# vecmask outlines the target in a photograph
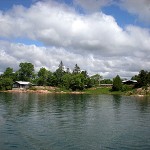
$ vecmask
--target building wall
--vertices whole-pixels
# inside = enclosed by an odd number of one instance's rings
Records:
[[[15,83],[13,85],[13,89],[27,89],[31,86],[30,85],[26,85]]]

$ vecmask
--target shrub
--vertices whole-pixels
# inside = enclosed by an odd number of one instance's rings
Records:
[[[122,88],[122,83],[121,79],[119,75],[117,75],[113,80],[112,92],[113,91],[120,91]]]

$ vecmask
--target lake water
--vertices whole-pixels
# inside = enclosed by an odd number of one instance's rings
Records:
[[[0,150],[150,150],[150,97],[131,97],[115,95],[84,95],[46,94],[12,93],[0,93]]]

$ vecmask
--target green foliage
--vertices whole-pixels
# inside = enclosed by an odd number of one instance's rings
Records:
[[[15,77],[15,74],[13,72],[13,68],[8,67],[0,77],[0,90],[11,90],[12,89],[13,81]]]
[[[62,82],[62,78],[65,73],[64,68],[63,62],[61,61],[58,67],[58,68],[54,73],[54,75],[56,79],[56,86],[60,86]]]
[[[112,80],[108,79],[103,79],[105,80],[101,80],[100,83],[103,84],[112,84],[114,82]]]
[[[137,76],[136,74],[133,78],[132,76],[132,79],[137,80],[137,85],[136,83],[135,87],[146,87],[150,85],[150,72],[143,70],[141,70]]]
[[[18,79],[22,81],[31,81],[34,75],[34,65],[30,63],[26,62],[24,63],[20,63],[19,67],[20,67],[19,71],[18,72]]]
[[[0,90],[11,90],[12,89],[13,81],[11,78],[4,77],[0,82]]]
[[[140,87],[147,86],[148,82],[148,77],[149,73],[147,71],[141,70],[139,73],[137,80],[138,82],[138,86]]]
[[[148,85],[147,84],[147,76],[148,72],[146,71],[142,70],[139,72],[138,79],[138,83],[140,87]]]
[[[100,85],[100,81],[102,78],[103,77],[98,74],[94,74],[96,75],[91,76],[91,81],[94,86],[99,86]]]
[[[124,92],[132,90],[132,87],[129,85],[122,85],[122,87],[121,91]]]
[[[94,86],[90,77],[87,77],[85,80],[85,88],[90,88]]]
[[[5,71],[0,77],[0,88],[1,90],[10,89],[12,88],[13,81],[20,81],[18,80],[24,81],[28,81],[33,83],[37,85],[44,86],[57,86],[63,89],[76,91],[77,90],[83,90],[87,88],[90,88],[96,85],[99,85],[99,81],[101,77],[101,76],[97,74],[91,77],[88,76],[88,72],[86,71],[81,71],[79,66],[76,64],[72,73],[71,73],[69,68],[65,69],[67,70],[65,72],[64,66],[62,60],[54,73],[53,71],[53,73],[46,69],[42,67],[36,74],[34,71],[34,65],[31,63],[26,62],[22,63],[20,63],[19,67],[21,68],[15,72],[13,72],[13,69],[8,67]]]
[[[132,77],[131,80],[138,80],[138,75],[136,75]]]
[[[72,74],[67,73],[63,75],[65,76],[62,77],[62,87],[65,87],[68,91],[71,87],[72,75]]]
[[[43,86],[43,85],[46,86],[47,84],[48,75],[49,71],[44,68],[40,68],[40,69],[38,73],[38,80],[37,81],[38,85]]]
[[[106,87],[102,88],[90,88],[83,91],[87,94],[95,94],[93,95],[98,94],[111,94],[111,88],[107,88]]]
[[[14,79],[15,76],[13,72],[13,68],[8,67],[8,69],[7,67],[3,74],[3,77],[8,78]]]
[[[84,83],[85,79],[84,76],[82,74],[78,73],[79,74],[73,74],[71,80],[70,84],[70,88],[74,91],[79,90],[83,90],[85,87],[85,81]]]
[[[118,74],[112,81],[110,79],[106,79],[102,80],[102,75],[101,77],[98,73],[90,77],[87,71],[81,71],[80,67],[76,64],[72,72],[71,72],[69,68],[68,67],[65,71],[65,68],[62,61],[61,61],[58,67],[55,72],[52,72],[44,68],[40,68],[40,69],[36,74],[34,71],[34,65],[31,63],[26,62],[22,63],[20,63],[19,67],[21,68],[15,72],[14,73],[13,68],[8,67],[4,72],[4,73],[0,75],[0,90],[7,90],[12,89],[12,86],[13,82],[18,80],[24,81],[28,81],[38,85],[45,86],[56,86],[61,88],[62,89],[70,90],[74,91],[81,90],[85,90],[92,87],[96,87],[100,85],[101,84],[111,84],[113,83],[112,89],[112,93],[119,93],[123,92],[130,91],[132,90],[132,86],[124,85],[122,85],[122,82]],[[138,75],[133,76],[131,80],[136,80],[138,81],[136,85],[136,87],[142,87],[146,90],[149,85],[150,87],[150,72],[143,70],[141,70]],[[103,88],[95,90],[99,92],[96,93],[104,93],[108,92],[108,88]],[[93,92],[93,90],[90,91]],[[102,91],[105,90],[105,92]]]
[[[47,82],[47,86],[54,86],[56,81],[54,80],[56,80],[52,72],[50,71],[48,71]]]
[[[80,67],[76,64],[73,71],[74,74],[77,74],[81,72]]]
[[[121,79],[119,75],[117,75],[113,80],[112,92],[113,91],[120,91],[122,88],[122,83]]]
[[[19,81],[20,80],[19,77],[19,71],[16,71],[14,74],[14,81]]]
[[[88,78],[89,77],[87,71],[82,71],[81,74],[86,78]]]

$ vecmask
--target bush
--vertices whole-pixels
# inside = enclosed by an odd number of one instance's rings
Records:
[[[122,82],[119,75],[117,75],[113,80],[112,92],[113,91],[120,91],[122,88]]]
[[[13,81],[11,78],[3,78],[1,82],[0,83],[0,90],[11,90],[12,89]]]
[[[128,85],[122,85],[122,87],[121,91],[123,92],[128,91],[132,89],[133,88]]]

